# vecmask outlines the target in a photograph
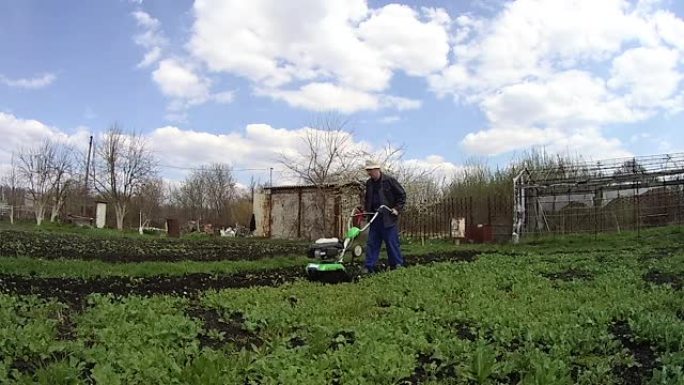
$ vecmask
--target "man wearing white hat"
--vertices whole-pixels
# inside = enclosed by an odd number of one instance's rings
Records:
[[[391,208],[391,212],[381,211],[382,220],[377,220],[372,223],[369,230],[366,252],[365,268],[366,272],[371,273],[375,272],[375,266],[378,260],[382,243],[384,240],[387,250],[389,267],[393,269],[404,265],[404,261],[401,253],[397,223],[399,214],[403,209],[406,199],[406,194],[404,189],[395,178],[382,172],[380,163],[369,159],[364,167],[370,178],[366,181],[365,212],[376,212],[380,206],[384,205]]]

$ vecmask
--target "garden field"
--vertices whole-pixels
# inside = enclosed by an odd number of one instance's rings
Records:
[[[671,227],[631,233],[538,239],[519,245],[464,245],[403,243],[409,267],[334,285],[308,282],[304,277],[306,243],[240,239],[168,239],[150,236],[113,236],[103,233],[15,230],[0,230],[0,383],[15,384],[549,384],[684,384],[684,227]]]

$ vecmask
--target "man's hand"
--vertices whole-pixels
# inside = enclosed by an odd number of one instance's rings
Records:
[[[398,216],[399,214],[399,212],[394,208],[391,209],[391,214],[395,216]]]

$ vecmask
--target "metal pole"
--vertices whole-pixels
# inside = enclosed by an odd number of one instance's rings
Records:
[[[519,181],[525,171],[523,169],[513,180],[513,220],[512,243],[517,244],[522,236],[522,232],[524,209],[524,199],[523,195],[524,190],[519,188]]]
[[[90,171],[90,165],[92,148],[93,140],[93,136],[91,135],[89,139],[89,147],[87,156],[87,160],[85,172],[84,194],[83,201],[82,211],[82,215],[85,215],[86,207],[86,201],[89,194],[88,187],[88,179]]]
[[[636,197],[637,217],[637,243],[641,242],[640,241],[640,220],[641,216],[640,207],[640,198],[639,193],[640,195],[639,186],[639,181],[637,178],[636,185]]]

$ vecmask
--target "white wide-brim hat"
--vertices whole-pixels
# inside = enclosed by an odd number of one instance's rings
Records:
[[[380,169],[381,169],[381,166],[379,162],[372,160],[367,160],[365,164],[365,170]]]

